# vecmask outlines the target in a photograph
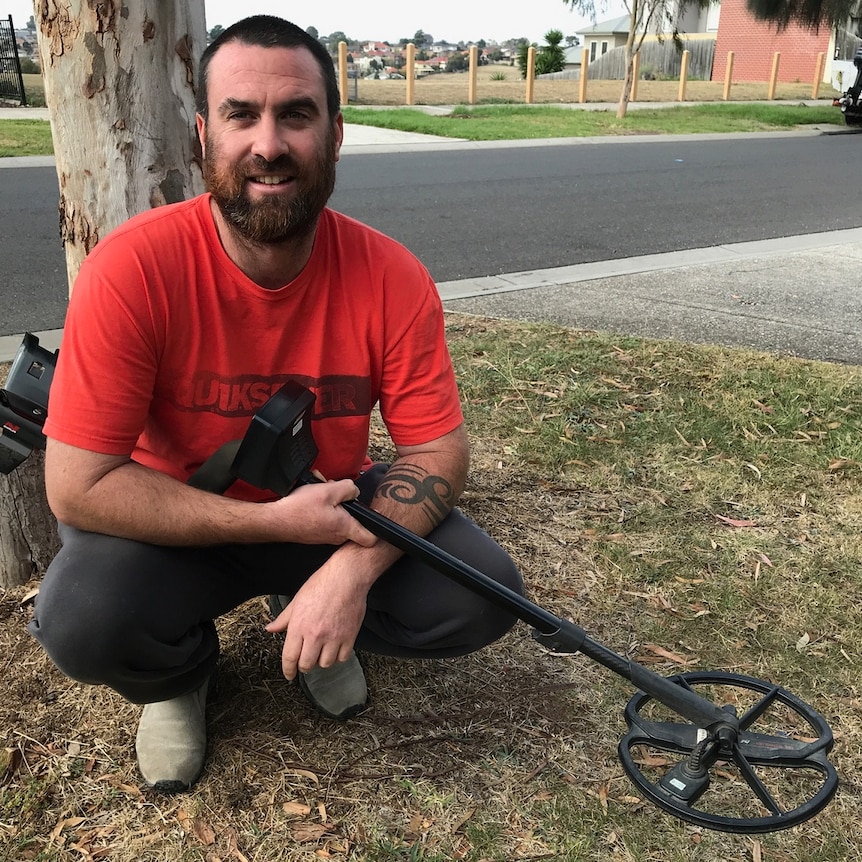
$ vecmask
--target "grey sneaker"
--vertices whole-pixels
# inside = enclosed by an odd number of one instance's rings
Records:
[[[354,651],[345,662],[339,662],[327,668],[317,667],[307,673],[299,673],[298,678],[299,687],[314,707],[325,716],[338,720],[345,720],[359,713],[367,705],[368,693],[364,672]],[[291,596],[272,595],[269,599],[270,610],[275,617],[289,604]]]
[[[157,792],[169,794],[186,790],[197,781],[203,769],[206,745],[205,710],[210,678],[198,689],[188,694],[166,701],[146,704],[141,715],[136,738],[136,750],[139,769],[147,784]]]

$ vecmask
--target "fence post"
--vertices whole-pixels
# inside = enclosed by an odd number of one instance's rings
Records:
[[[734,59],[735,55],[733,51],[729,51],[727,57],[725,77],[723,96],[723,101],[728,101],[730,98]]]
[[[682,54],[679,86],[678,91],[678,98],[677,100],[681,102],[685,100],[685,95],[687,80],[690,51],[684,50]]]
[[[825,53],[821,52],[817,55],[814,78],[811,95],[811,99],[817,99],[819,94],[819,89],[823,78],[825,59]]]
[[[588,76],[589,54],[589,49],[583,48],[580,75],[579,98],[579,103],[586,103],[587,99],[587,84]]]
[[[633,57],[632,76],[632,82],[629,99],[632,102],[636,101],[639,78],[640,53],[636,52]]]
[[[525,103],[530,105],[533,101],[535,74],[535,56],[536,52],[534,46],[529,46],[527,53],[526,84]]]
[[[412,42],[406,46],[406,105],[413,106],[415,99],[414,95],[415,85],[415,46]]]
[[[773,100],[775,96],[781,53],[777,51],[774,55],[767,97],[768,100]]]
[[[342,106],[347,105],[349,101],[348,86],[347,63],[347,43],[341,40],[338,44],[339,87],[340,91],[340,103]]]
[[[469,69],[468,73],[469,77],[468,90],[468,104],[472,105],[476,104],[477,98],[477,78],[478,56],[478,48],[475,44],[469,47]]]

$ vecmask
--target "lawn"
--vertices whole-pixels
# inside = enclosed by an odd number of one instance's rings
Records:
[[[548,656],[520,624],[497,644],[469,658],[411,663],[365,656],[372,697],[368,710],[344,726],[320,719],[279,673],[279,639],[262,631],[269,614],[262,600],[249,603],[222,620],[221,693],[211,709],[208,769],[193,792],[165,799],[142,789],[134,766],[133,741],[138,709],[109,692],[72,683],[51,667],[25,629],[37,580],[0,598],[0,652],[4,657],[4,696],[0,711],[5,761],[0,762],[0,860],[53,860],[307,860],[563,860],[849,862],[858,858],[857,832],[862,810],[859,664],[862,611],[854,598],[862,588],[862,433],[862,369],[724,348],[646,340],[450,313],[446,324],[475,455],[463,507],[510,551],[522,569],[530,597],[554,613],[574,619],[599,641],[663,674],[717,668],[780,682],[824,714],[836,734],[834,760],[843,782],[837,798],[818,818],[789,831],[752,837],[720,834],[682,823],[645,802],[626,778],[615,755],[631,685],[582,656]],[[373,452],[380,458],[391,454],[377,426]],[[737,779],[728,767],[720,791],[734,788]]]

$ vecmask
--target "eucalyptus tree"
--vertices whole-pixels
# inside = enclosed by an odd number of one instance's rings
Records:
[[[626,115],[634,80],[634,60],[648,34],[662,38],[664,34],[669,34],[674,41],[679,44],[678,22],[686,8],[692,7],[707,8],[710,4],[710,0],[622,0],[629,17],[629,26],[625,48],[625,70],[622,88],[617,110],[617,117],[623,119]],[[595,0],[563,0],[564,4],[595,21],[597,12]],[[599,8],[603,13],[607,7],[603,6]]]

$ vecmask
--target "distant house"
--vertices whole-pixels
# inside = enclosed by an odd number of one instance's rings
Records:
[[[457,45],[448,42],[444,40],[439,41],[435,41],[432,45],[429,50],[431,54],[448,56],[457,50]]]
[[[564,48],[564,70],[580,69],[581,63],[583,56],[584,46],[579,45]]]
[[[575,33],[581,44],[579,48],[581,55],[586,48],[589,52],[589,61],[592,62],[612,49],[624,46],[627,40],[630,24],[630,15],[619,16],[619,17],[596,23],[586,29]],[[577,61],[577,65],[580,66],[580,56]]]

